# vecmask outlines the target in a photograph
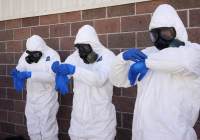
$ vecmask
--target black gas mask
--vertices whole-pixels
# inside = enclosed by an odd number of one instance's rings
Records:
[[[84,63],[88,64],[92,64],[93,63],[97,60],[98,56],[99,55],[95,53],[90,45],[91,44],[75,44],[75,47],[78,49],[80,58],[84,61]]]
[[[40,59],[42,56],[42,52],[38,51],[31,51],[27,50],[26,53],[29,55],[25,57],[26,62],[30,64],[35,63],[37,63]]]
[[[175,47],[184,46],[185,44],[185,43],[177,39],[175,39],[176,35],[176,31],[174,27],[162,27],[158,28],[155,28],[150,31],[150,37],[152,41],[156,47],[156,48],[160,50],[170,47]]]

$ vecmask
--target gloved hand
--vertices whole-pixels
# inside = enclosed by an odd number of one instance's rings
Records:
[[[51,68],[54,73],[56,73],[55,82],[56,82],[55,89],[63,95],[67,94],[69,92],[68,88],[69,80],[67,76],[68,72],[64,72],[69,70],[65,70],[65,66],[61,66],[63,65],[67,65],[65,64],[61,64],[60,66],[59,61],[55,61],[52,65]]]
[[[31,72],[25,71],[21,72],[20,71],[17,75],[17,78],[20,79],[25,80],[31,77]]]
[[[16,68],[11,71],[11,75],[13,80],[14,88],[15,88],[17,92],[21,92],[22,91],[24,87],[25,79],[26,79],[30,77],[31,77],[31,72],[19,72]]]
[[[69,80],[67,76],[65,75],[60,74],[56,74],[56,87],[55,87],[57,91],[61,93],[63,95],[67,94],[69,92],[68,88]]]
[[[136,62],[140,61],[144,61],[147,57],[145,54],[138,49],[134,48],[132,48],[128,50],[123,53],[123,59],[126,60],[130,60]]]
[[[52,65],[51,68],[54,73],[58,73],[59,65],[59,61],[55,61]]]
[[[59,73],[66,75],[69,75],[74,74],[75,70],[75,66],[70,64],[60,64],[59,67]]]
[[[148,70],[148,67],[147,69],[145,62],[143,61],[139,61],[141,62],[137,62],[132,65],[131,66],[129,70],[128,77],[129,80],[131,85],[135,85],[134,84],[136,81],[138,76],[138,81],[141,81],[144,77],[146,74]]]

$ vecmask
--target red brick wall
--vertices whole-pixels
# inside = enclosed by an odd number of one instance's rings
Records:
[[[73,42],[77,31],[82,25],[87,24],[93,25],[96,29],[103,44],[116,53],[121,51],[126,48],[135,47],[143,48],[152,45],[149,39],[148,32],[148,26],[151,16],[151,14],[157,5],[164,3],[170,3],[176,8],[184,23],[187,28],[189,35],[191,41],[200,43],[200,0],[155,0],[153,1],[104,8],[66,13],[36,17],[4,21],[0,22],[0,139],[8,135],[17,135],[19,134],[27,136],[26,124],[24,114],[24,109],[26,93],[18,94],[13,90],[11,79],[9,76],[9,72],[16,64],[22,52],[25,48],[25,43],[27,38],[34,34],[37,34],[41,36],[46,40],[47,44],[59,52],[63,61],[73,48]],[[133,112],[136,95],[136,88],[130,88],[126,89],[120,88],[115,88],[114,91],[113,102],[116,106],[118,123],[117,128],[117,140],[131,140],[131,132]],[[67,132],[69,125],[71,109],[73,94],[69,94],[65,96],[59,97],[60,107],[58,117],[60,135],[60,139],[63,140],[68,138]],[[194,126],[200,139],[200,118],[199,122]]]

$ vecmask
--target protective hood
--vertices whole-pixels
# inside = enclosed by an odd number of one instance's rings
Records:
[[[90,44],[93,49],[96,50],[103,48],[105,47],[100,43],[99,39],[95,30],[92,26],[88,25],[85,25],[81,27],[78,32],[75,39],[74,44],[82,44],[80,43],[85,44],[83,43],[88,44]]]
[[[31,36],[31,37],[27,39],[26,45],[26,49],[30,51],[39,51],[43,52],[48,48],[45,42],[41,37],[37,35],[35,35]]]
[[[183,23],[177,13],[175,9],[171,6],[167,4],[163,4],[159,6],[158,6],[154,12],[149,26],[149,30],[156,28],[163,27],[174,27],[176,31],[176,39],[178,39],[184,42],[186,42],[188,39],[188,35]]]

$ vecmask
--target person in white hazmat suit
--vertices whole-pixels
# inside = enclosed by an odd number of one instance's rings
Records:
[[[197,140],[197,137],[193,127],[198,118],[200,105],[200,45],[188,41],[188,36],[185,28],[174,8],[166,4],[158,6],[153,15],[149,27],[151,39],[155,46],[147,48],[141,51],[133,48],[119,54],[113,64],[110,76],[111,81],[115,86],[122,87],[129,87],[137,84],[137,96],[134,113],[132,132],[132,140]]]
[[[23,84],[27,78],[26,88],[27,92],[25,114],[27,121],[28,134],[29,134],[31,140],[58,140],[58,127],[56,117],[57,112],[59,108],[57,91],[55,89],[55,75],[51,69],[51,66],[54,61],[60,61],[60,57],[56,51],[46,45],[44,41],[39,35],[34,35],[27,39],[26,46],[26,50],[20,58],[15,70],[12,74],[14,81],[14,85],[17,90],[20,91],[23,89]]]
[[[71,140],[114,140],[116,133],[116,113],[114,105],[112,104],[113,86],[109,80],[109,73],[111,64],[115,56],[113,53],[102,45],[99,40],[95,30],[91,25],[85,25],[80,28],[76,36],[74,44],[76,49],[65,61],[65,62],[58,67],[60,73],[67,73],[69,78],[73,77],[74,82],[73,93],[74,91],[73,104],[69,133]]]

